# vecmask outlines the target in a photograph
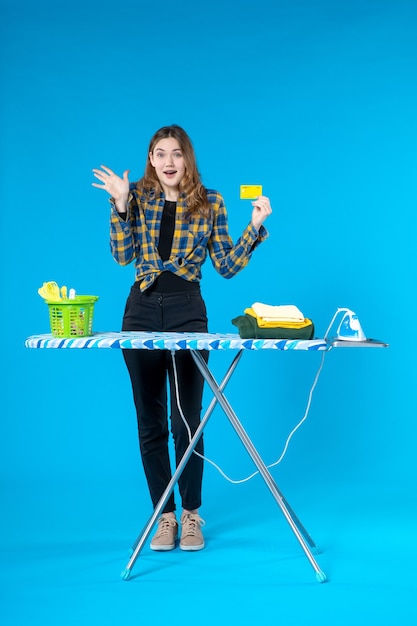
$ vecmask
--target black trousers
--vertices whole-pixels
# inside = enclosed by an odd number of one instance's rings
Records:
[[[177,398],[192,435],[199,426],[202,404],[203,385],[204,381],[189,351],[176,351],[173,356],[166,350],[150,350],[124,349],[123,354],[130,376],[137,417],[140,451],[153,507],[157,505],[171,478],[171,466],[169,457],[168,394],[167,382],[169,383],[170,421],[175,451],[176,466],[182,458],[189,444],[189,434],[180,413]],[[121,329],[128,331],[150,331],[207,332],[207,319],[206,308],[198,287],[194,291],[177,293],[141,292],[135,282],[127,301]],[[196,455],[192,454],[178,482],[183,509],[193,510],[201,507],[203,460]],[[170,512],[176,509],[173,492],[162,512]],[[203,455],[203,436],[194,449]],[[177,376],[177,391],[174,376],[173,357]],[[208,359],[208,351],[203,351],[204,358]]]

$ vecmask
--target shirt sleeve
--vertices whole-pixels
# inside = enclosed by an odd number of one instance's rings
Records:
[[[259,232],[250,222],[238,240],[234,245],[229,233],[227,212],[224,203],[223,198],[218,194],[217,200],[213,205],[214,216],[212,233],[208,245],[208,250],[214,267],[224,278],[230,278],[235,275],[247,265],[253,252],[261,242],[268,237],[268,233],[264,226],[261,225]]]
[[[133,196],[130,195],[128,205],[128,210],[126,214],[122,216],[117,212],[114,200],[110,199],[111,208],[110,221],[110,249],[113,257],[118,264],[123,265],[127,265],[133,261],[135,256],[134,221],[134,212],[132,208]]]

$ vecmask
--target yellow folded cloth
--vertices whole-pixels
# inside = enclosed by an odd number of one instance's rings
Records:
[[[306,327],[312,324],[311,320],[307,318],[303,318],[300,320],[287,321],[283,321],[279,319],[272,319],[272,320],[261,317],[258,316],[252,307],[244,310],[244,313],[256,319],[257,323],[260,328],[281,328],[298,329]]]
[[[281,322],[301,322],[305,319],[303,313],[294,305],[280,305],[276,306],[268,305],[259,302],[255,302],[251,307],[258,318],[262,318],[266,322],[280,321]]]

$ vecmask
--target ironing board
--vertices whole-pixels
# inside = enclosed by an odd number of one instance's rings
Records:
[[[324,352],[336,347],[387,347],[384,343],[372,340],[362,341],[345,341],[321,339],[303,340],[268,339],[243,339],[237,334],[201,333],[124,332],[101,332],[88,337],[62,338],[54,337],[50,334],[34,335],[26,339],[25,346],[29,348],[62,349],[124,349],[169,350],[175,359],[175,351],[189,350],[198,368],[214,395],[202,418],[199,426],[191,440],[185,453],[146,525],[132,546],[129,561],[121,574],[122,580],[128,580],[134,565],[155,523],[169,498],[207,423],[217,403],[219,404],[258,470],[288,523],[313,569],[319,582],[324,582],[328,579],[319,566],[313,554],[318,552],[317,546],[287,502],[261,457],[224,394],[224,390],[245,351],[271,350],[284,351],[291,350]],[[220,384],[216,380],[201,354],[200,350],[219,351],[237,351]]]

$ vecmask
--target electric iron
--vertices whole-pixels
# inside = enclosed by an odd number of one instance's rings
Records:
[[[351,310],[347,308],[338,309],[338,313],[344,313],[344,314],[337,328],[335,338],[339,340],[358,341],[366,341],[366,337],[360,323],[357,315]]]
[[[330,341],[332,342],[336,341],[355,342],[366,342],[367,339],[363,331],[357,315],[350,309],[345,308],[338,308],[335,313],[327,331],[325,335],[326,340],[330,333]],[[335,326],[335,333],[331,332]]]
[[[374,339],[368,339],[365,335],[360,323],[357,315],[351,309],[345,308],[338,308],[335,313],[325,334],[325,340],[333,347],[388,347],[388,344]],[[335,328],[335,333],[331,332]]]

